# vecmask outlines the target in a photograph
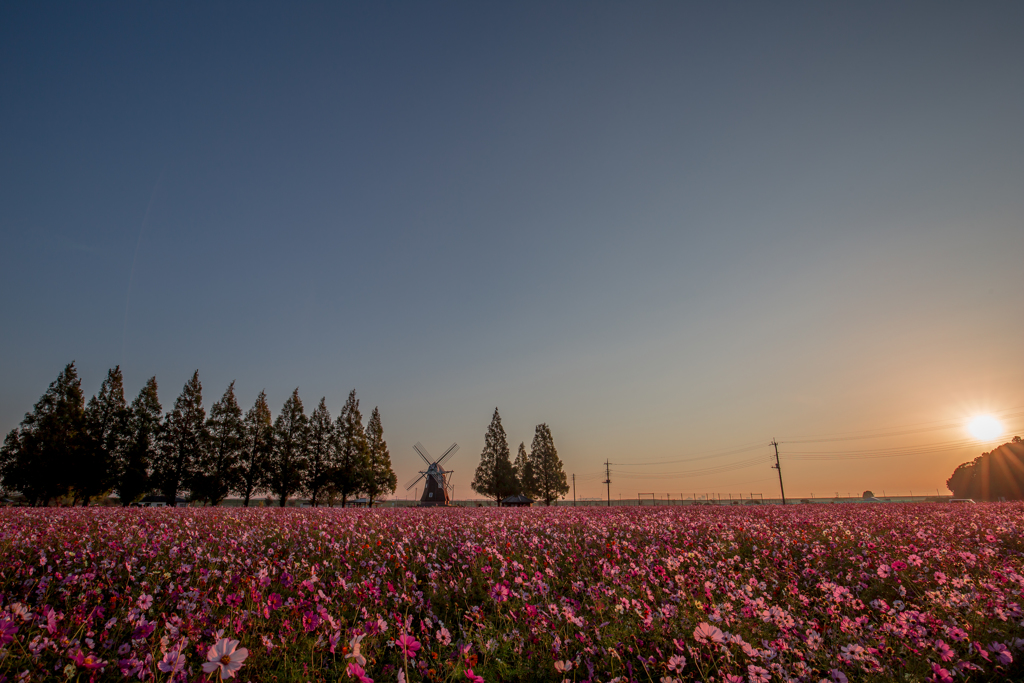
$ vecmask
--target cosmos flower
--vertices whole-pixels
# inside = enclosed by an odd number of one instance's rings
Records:
[[[233,678],[248,655],[248,651],[245,647],[236,649],[239,641],[222,638],[209,649],[207,656],[207,662],[202,665],[203,671],[208,674],[218,672],[222,680]]]

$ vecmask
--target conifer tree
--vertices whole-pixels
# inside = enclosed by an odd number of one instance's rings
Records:
[[[109,371],[98,393],[90,399],[85,411],[85,419],[88,443],[82,457],[74,468],[74,494],[86,504],[90,498],[106,493],[116,484],[118,477],[118,464],[122,461],[125,448],[128,444],[128,422],[129,412],[123,389],[123,377],[118,365]]]
[[[536,478],[536,493],[549,507],[553,501],[569,492],[569,487],[562,463],[558,456],[550,429],[545,423],[536,427],[535,434],[531,447],[531,457]]]
[[[192,377],[184,386],[182,392],[176,400],[173,410],[166,416],[163,437],[154,468],[154,481],[169,505],[174,506],[179,492],[190,488],[193,477],[198,473],[198,467],[204,460],[209,437],[206,427],[206,415],[202,403],[202,389],[197,370]]]
[[[471,486],[476,492],[489,498],[494,498],[498,504],[506,497],[514,494],[517,487],[514,470],[510,458],[510,451],[497,407],[495,409],[492,420],[485,435],[485,445]]]
[[[391,463],[389,451],[383,433],[383,429],[379,409],[375,407],[366,428],[369,459],[366,480],[364,487],[368,497],[368,503],[372,507],[373,503],[385,495],[394,493],[397,486],[397,478]]]
[[[353,388],[337,420],[334,459],[334,484],[337,494],[341,499],[342,508],[346,506],[347,499],[364,489],[369,459],[368,445],[359,408],[359,402]]]
[[[529,498],[537,498],[537,492],[536,477],[534,472],[533,463],[529,453],[525,450],[525,445],[522,441],[519,446],[517,456],[514,464],[514,468],[518,485],[518,493]]]
[[[267,479],[266,475],[274,444],[272,417],[266,397],[265,391],[261,391],[251,409],[247,412],[243,422],[244,440],[233,488],[233,491],[243,496],[243,506],[248,507],[252,497],[266,486]]]
[[[212,406],[206,426],[208,435],[208,446],[192,485],[193,498],[204,500],[215,506],[220,504],[228,495],[238,475],[238,470],[245,439],[245,432],[242,417],[242,412],[237,402],[232,381],[220,400]]]
[[[127,506],[140,499],[152,489],[150,477],[152,464],[155,459],[162,431],[162,408],[158,398],[158,387],[156,378],[152,377],[147,382],[132,403],[129,410],[127,443],[118,467],[118,476],[116,488],[122,506]]]
[[[74,362],[66,366],[35,405],[32,412],[27,414],[17,429],[8,434],[3,447],[3,463],[0,472],[5,488],[21,492],[32,505],[48,505],[50,501],[69,493],[74,464],[82,457],[88,443],[85,428],[84,399]]]
[[[307,445],[308,419],[305,414],[303,405],[296,388],[286,401],[274,424],[274,446],[268,469],[268,489],[278,496],[280,507],[286,507],[288,499],[302,491],[308,460]]]
[[[331,484],[333,476],[332,465],[332,450],[335,438],[334,427],[331,416],[326,406],[324,397],[309,418],[308,443],[309,466],[307,470],[305,488],[310,496],[310,504],[316,508],[322,500],[323,495]]]

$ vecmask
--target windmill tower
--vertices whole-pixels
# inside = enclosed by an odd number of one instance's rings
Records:
[[[407,485],[406,490],[410,489],[422,479],[426,479],[423,493],[420,499],[420,506],[445,506],[449,505],[452,486],[448,480],[453,471],[444,469],[442,463],[452,456],[459,448],[458,443],[453,443],[440,458],[433,460],[421,443],[417,442],[413,448],[428,467],[425,471],[421,471],[415,479]]]

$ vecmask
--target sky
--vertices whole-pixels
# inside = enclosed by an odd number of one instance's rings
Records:
[[[718,3],[111,3],[5,3],[0,13],[0,430],[13,429],[67,363],[74,360],[89,397],[110,368],[121,365],[129,402],[154,374],[165,411],[198,368],[208,409],[233,379],[244,410],[264,388],[275,415],[296,386],[309,413],[323,396],[335,417],[353,388],[366,416],[378,405],[401,490],[420,468],[414,442],[439,455],[453,441],[462,447],[451,461],[456,498],[466,498],[492,413],[498,407],[513,452],[546,422],[579,498],[606,497],[604,462],[611,462],[610,497],[779,494],[771,441],[776,438],[788,497],[942,492],[955,466],[1024,431],[1024,40],[1024,4],[1010,2]],[[1006,435],[987,443],[970,437],[964,423],[978,413],[1002,416]]]

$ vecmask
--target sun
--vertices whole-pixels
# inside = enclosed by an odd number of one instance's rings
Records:
[[[982,415],[973,418],[968,425],[968,430],[973,437],[981,441],[992,441],[1003,435],[1003,426],[996,418],[990,415]]]

